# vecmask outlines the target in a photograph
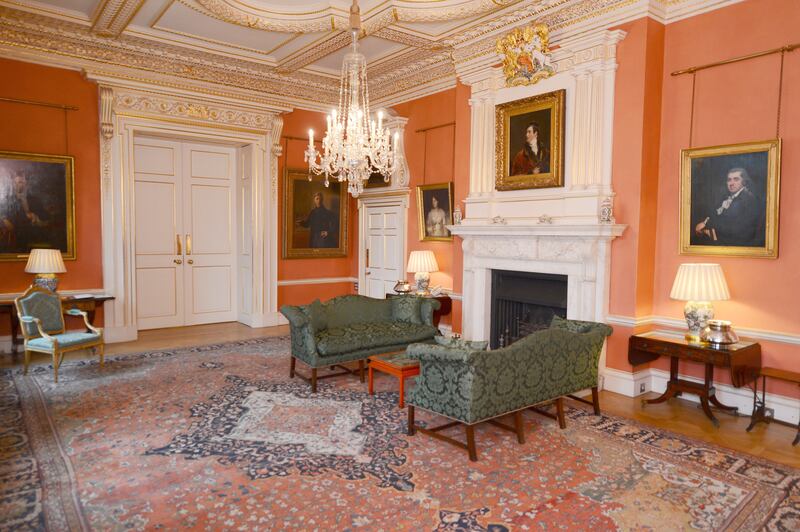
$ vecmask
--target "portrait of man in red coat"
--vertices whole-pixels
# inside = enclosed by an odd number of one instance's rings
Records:
[[[516,154],[512,160],[509,175],[525,175],[547,173],[550,171],[550,153],[545,143],[541,137],[541,129],[538,122],[533,121],[527,124],[524,134],[524,143],[522,148]]]

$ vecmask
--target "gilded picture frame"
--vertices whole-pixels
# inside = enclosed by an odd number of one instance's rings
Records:
[[[496,106],[496,189],[500,191],[527,189],[563,187],[564,183],[565,93],[564,89],[507,103]]]
[[[4,151],[0,151],[0,261],[26,261],[31,249],[38,248],[60,249],[64,260],[76,260],[76,242],[74,188],[74,157],[67,156]]]
[[[778,258],[778,242],[781,140],[775,139],[762,141],[681,150],[680,254],[700,255]]]
[[[349,198],[346,185],[334,179],[327,188],[320,178],[308,180],[308,169],[285,169],[283,179],[283,187],[285,198],[283,205],[283,244],[282,255],[283,259],[330,258],[346,257],[348,241],[348,210]]]
[[[453,237],[446,225],[453,225],[453,182],[442,183],[417,186],[417,201],[419,236],[419,241],[452,241]]]

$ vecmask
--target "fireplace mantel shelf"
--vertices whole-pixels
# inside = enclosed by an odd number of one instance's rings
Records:
[[[481,223],[465,221],[461,224],[447,226],[451,233],[462,237],[469,236],[477,237],[484,236],[490,237],[505,236],[511,237],[530,236],[575,237],[600,238],[614,238],[622,235],[627,226],[626,224],[550,224],[544,223],[540,224],[500,223]]]

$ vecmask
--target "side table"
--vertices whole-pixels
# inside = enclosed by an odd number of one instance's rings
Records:
[[[762,380],[762,392],[760,400],[758,397],[758,379],[755,380],[755,385],[753,390],[754,396],[754,401],[751,422],[746,430],[749,432],[758,422],[763,421],[767,423],[772,422],[772,417],[767,415],[765,400],[766,390],[766,381],[767,377],[782,380],[800,385],[800,373],[771,367],[763,367],[760,372]],[[797,433],[792,444],[794,447],[800,442],[800,422],[798,422]]]
[[[399,380],[399,408],[404,408],[404,395],[405,389],[404,382],[407,377],[419,375],[420,369],[418,360],[407,357],[405,351],[393,353],[376,355],[369,357],[368,376],[368,391],[370,395],[374,395],[373,378],[373,373],[375,370],[383,372],[398,378]]]
[[[739,387],[749,384],[756,379],[761,367],[761,346],[756,342],[742,340],[735,344],[717,347],[704,343],[692,343],[682,338],[649,333],[633,335],[629,338],[629,347],[628,356],[630,364],[634,366],[653,361],[662,356],[670,356],[670,379],[665,392],[659,398],[643,401],[643,405],[660,403],[683,393],[690,393],[698,395],[704,412],[714,425],[718,427],[719,422],[712,412],[709,403],[724,411],[736,414],[737,408],[724,405],[717,399],[713,382],[714,367],[729,368],[733,387]],[[705,377],[703,383],[696,383],[679,378],[678,368],[680,359],[705,364]]]

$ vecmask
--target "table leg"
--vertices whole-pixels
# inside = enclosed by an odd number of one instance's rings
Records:
[[[401,374],[399,377],[399,408],[403,409],[405,404],[404,401],[404,383],[405,379]]]
[[[87,316],[89,323],[93,324],[94,326],[94,322],[96,311],[96,305],[92,305],[91,309],[87,310]],[[91,330],[87,328],[87,332],[91,332]]]
[[[670,379],[668,383],[667,388],[663,394],[657,398],[648,400],[646,399],[642,401],[642,405],[651,404],[657,404],[665,402],[669,399],[680,394],[680,392],[677,388],[678,382],[678,367],[679,359],[676,357],[671,357],[670,364]]]
[[[11,331],[12,345],[11,351],[12,353],[12,360],[16,362],[18,350],[18,337],[20,328],[20,324],[19,319],[16,312],[16,308],[12,308],[10,312]]]
[[[715,390],[713,386],[713,379],[714,365],[710,363],[706,363],[705,368],[705,387],[708,394],[708,398],[715,407],[733,414],[737,414],[738,407],[734,407],[725,405],[718,400],[715,394]]]
[[[771,422],[771,418],[766,415],[765,396],[766,380],[766,376],[762,376],[762,395],[759,401],[757,390],[758,386],[758,378],[755,379],[754,384],[754,398],[753,411],[751,415],[751,421],[745,431],[750,432],[758,422],[763,421],[767,423]]]
[[[374,371],[372,366],[371,363],[368,367],[368,391],[369,395],[374,395],[373,381],[374,375]]]

